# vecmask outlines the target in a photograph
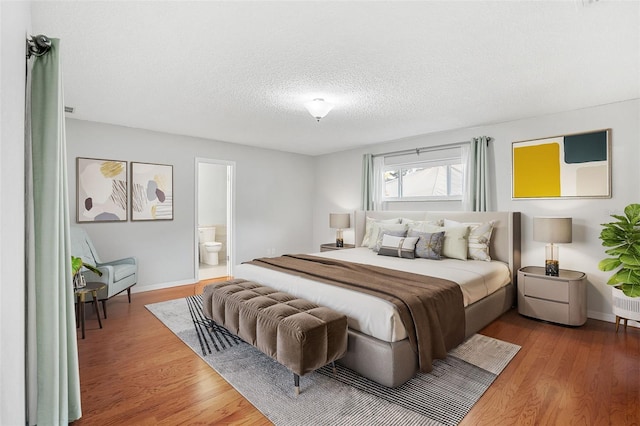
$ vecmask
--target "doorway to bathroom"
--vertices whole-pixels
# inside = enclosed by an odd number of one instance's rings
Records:
[[[235,163],[227,161],[201,158],[196,158],[196,175],[195,179],[196,195],[196,222],[195,239],[196,243],[195,252],[195,276],[200,280],[222,277],[231,276],[234,256],[233,232],[234,215],[233,211],[234,203],[234,187]]]

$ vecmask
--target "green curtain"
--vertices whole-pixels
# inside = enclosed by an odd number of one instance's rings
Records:
[[[374,209],[374,198],[373,190],[374,183],[373,168],[373,158],[372,154],[366,154],[363,156],[362,175],[362,209],[366,211]]]
[[[487,155],[489,139],[491,138],[484,136],[471,139],[468,149],[467,157],[465,199],[464,210],[473,211],[488,211],[489,192],[488,179],[488,160]]]
[[[52,48],[47,54],[30,59],[31,65],[27,78],[30,94],[27,98],[27,127],[27,168],[27,333],[29,424],[48,425],[65,425],[81,417],[80,387],[73,290],[71,268],[66,149],[62,76],[59,39],[52,39]]]

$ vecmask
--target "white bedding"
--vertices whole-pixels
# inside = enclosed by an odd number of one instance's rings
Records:
[[[349,327],[384,341],[393,342],[405,339],[407,334],[397,312],[391,303],[369,295],[253,265],[241,264],[234,268],[234,277],[255,281],[273,288],[311,301],[319,305],[334,309],[347,315]],[[489,262],[470,260],[465,261],[452,259],[435,260],[419,259],[405,259],[378,255],[369,248],[358,248],[317,253],[312,255],[372,265],[446,279],[456,282],[461,286],[465,307],[496,291],[510,282],[510,271],[505,263],[498,261]]]

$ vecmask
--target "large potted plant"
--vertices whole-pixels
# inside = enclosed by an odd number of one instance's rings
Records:
[[[610,256],[600,261],[597,267],[603,271],[615,271],[606,284],[613,286],[612,292],[613,296],[613,310],[616,317],[616,324],[619,324],[620,318],[630,319],[640,321],[640,299],[635,299],[640,297],[640,204],[630,204],[624,210],[624,215],[611,215],[616,221],[602,224],[602,230],[599,237],[602,241],[602,245],[607,248],[604,252]]]

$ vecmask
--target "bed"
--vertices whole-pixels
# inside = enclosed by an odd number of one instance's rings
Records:
[[[515,284],[520,262],[520,214],[516,212],[449,212],[355,211],[354,216],[355,248],[312,254],[314,256],[361,264],[369,264],[395,270],[401,275],[405,272],[447,279],[460,284],[464,300],[464,336],[468,337],[474,334],[511,308],[515,301]],[[339,362],[364,376],[385,386],[397,387],[413,377],[418,370],[418,358],[407,337],[407,332],[393,305],[381,299],[311,279],[251,264],[237,265],[234,277],[254,281],[332,309],[347,315],[349,328],[348,346],[347,353]],[[360,246],[365,235],[367,217],[370,222],[401,218],[405,221],[455,221],[461,223],[485,223],[493,221],[493,229],[489,245],[491,261],[447,259],[440,260],[414,259],[380,256],[369,248]]]

